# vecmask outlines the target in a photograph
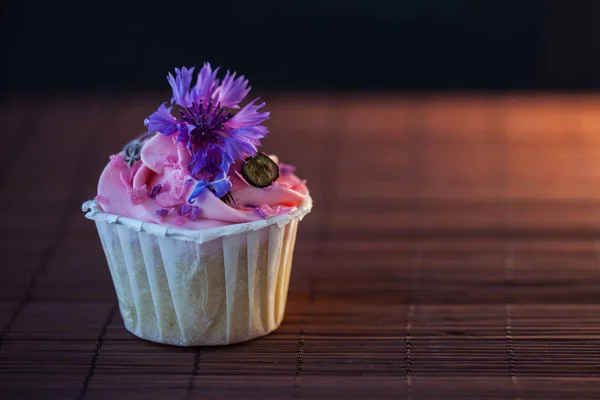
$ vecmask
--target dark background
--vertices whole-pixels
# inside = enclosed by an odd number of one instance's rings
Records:
[[[11,92],[47,92],[51,93],[145,91],[168,90],[164,75],[176,65],[199,65],[205,61],[241,72],[250,78],[254,88],[272,90],[519,90],[600,90],[600,1],[449,0],[375,1],[338,0],[268,1],[157,1],[129,2],[71,1],[3,1],[2,21],[3,59],[2,88]]]

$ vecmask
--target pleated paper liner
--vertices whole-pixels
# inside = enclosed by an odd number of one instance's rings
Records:
[[[174,228],[104,213],[93,200],[83,204],[86,217],[95,221],[119,301],[120,310],[126,329],[138,337],[155,342],[180,346],[223,345],[247,341],[267,334],[278,328],[284,316],[294,247],[298,223],[312,209],[312,200],[309,196],[294,213],[258,221],[196,231]]]

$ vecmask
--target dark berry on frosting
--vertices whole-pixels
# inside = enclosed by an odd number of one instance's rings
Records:
[[[247,159],[243,164],[241,173],[244,179],[251,185],[260,188],[264,188],[270,186],[273,182],[279,178],[279,169],[276,163],[268,156],[262,153],[257,153],[256,155]]]

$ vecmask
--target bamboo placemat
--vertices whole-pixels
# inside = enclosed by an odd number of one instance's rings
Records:
[[[1,271],[0,286],[0,398],[72,399],[385,398],[395,399],[600,398],[600,242],[600,97],[588,95],[407,95],[325,95],[268,95],[271,134],[264,142],[265,149],[298,166],[298,173],[308,179],[316,207],[300,226],[285,320],[278,331],[263,339],[228,347],[174,348],[138,340],[124,330],[111,281],[95,228],[80,212],[81,201],[94,196],[97,179],[109,155],[143,128],[141,121],[160,103],[162,96],[72,98],[52,99],[14,98],[3,101],[0,111],[3,127],[0,176]]]

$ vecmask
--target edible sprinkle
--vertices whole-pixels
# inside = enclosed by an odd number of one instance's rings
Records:
[[[190,213],[192,209],[192,206],[187,204],[179,207],[178,211],[178,215],[182,216],[186,215]]]
[[[198,207],[196,206],[192,206],[192,209],[189,216],[190,220],[194,221],[197,219],[200,214],[202,210]]]
[[[280,163],[279,165],[279,169],[282,176],[289,176],[293,174],[296,168],[295,166],[288,164]]]
[[[168,210],[166,209],[158,209],[160,210],[156,210],[156,215],[161,216],[166,216],[168,214]]]
[[[151,190],[148,194],[148,197],[152,199],[153,199],[162,191],[163,187],[163,185],[162,184],[158,184],[154,186],[153,186]]]
[[[180,216],[187,216],[190,220],[195,221],[199,216],[202,211],[202,209],[196,206],[192,206],[188,204],[185,205],[181,205],[176,213]]]
[[[267,211],[260,207],[255,207],[253,210],[255,214],[261,218],[265,219],[268,218],[269,215],[268,215]]]

